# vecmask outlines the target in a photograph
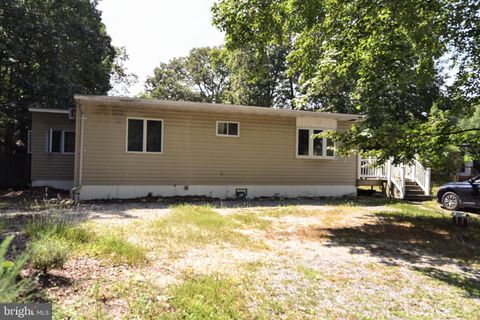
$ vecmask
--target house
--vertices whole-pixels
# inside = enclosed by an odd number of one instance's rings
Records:
[[[32,107],[32,131],[31,135],[32,165],[32,185],[71,189],[74,197],[80,200],[118,198],[135,198],[149,195],[156,196],[179,196],[198,195],[222,198],[274,196],[291,197],[343,196],[356,195],[358,167],[356,157],[337,157],[333,149],[333,142],[326,138],[313,139],[312,135],[328,130],[345,131],[362,117],[355,115],[191,102],[180,102],[100,96],[75,96],[77,110],[40,109]]]

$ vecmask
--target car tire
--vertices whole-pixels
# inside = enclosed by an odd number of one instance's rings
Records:
[[[456,193],[451,191],[447,191],[442,197],[442,206],[445,208],[449,210],[453,210],[454,211],[459,209],[460,207],[460,199]]]

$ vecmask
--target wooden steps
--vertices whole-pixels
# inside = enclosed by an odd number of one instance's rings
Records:
[[[406,181],[405,184],[405,194],[404,199],[410,201],[428,201],[432,199],[432,197],[430,196],[426,196],[424,192],[421,188],[416,182],[410,181]]]

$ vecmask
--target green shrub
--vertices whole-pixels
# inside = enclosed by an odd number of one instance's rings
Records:
[[[53,237],[49,238],[45,237],[35,240],[33,240],[30,244],[29,250],[31,257],[32,266],[36,269],[46,273],[49,269],[62,268],[67,260],[69,254],[70,248],[64,240]]]
[[[18,280],[20,273],[28,257],[24,254],[20,256],[14,261],[7,260],[6,255],[8,248],[14,236],[8,236],[0,245],[0,302],[5,303],[18,302],[22,302],[28,299],[28,295],[26,293],[30,285],[27,279]]]

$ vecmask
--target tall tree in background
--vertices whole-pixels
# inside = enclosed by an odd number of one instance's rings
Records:
[[[220,48],[210,48],[209,47],[192,49],[188,57],[175,58],[167,63],[161,63],[154,71],[154,75],[148,78],[146,82],[146,96],[159,99],[213,102],[221,103],[227,100],[225,96],[228,88],[228,69],[224,50]]]
[[[213,7],[214,23],[226,33],[227,49],[232,52],[247,46],[266,49],[271,45],[278,44],[280,39],[291,39],[291,49],[286,58],[287,74],[298,75],[297,106],[327,111],[360,113],[366,115],[366,119],[349,133],[336,136],[341,142],[340,154],[356,149],[384,160],[392,156],[398,161],[408,161],[418,154],[427,165],[441,164],[451,145],[480,141],[478,126],[462,130],[458,127],[459,119],[471,113],[479,97],[480,65],[479,0],[431,1],[409,0],[353,0],[348,2],[337,0],[251,0],[247,1],[221,0]],[[446,81],[445,74],[453,76],[453,84]],[[445,71],[446,66],[454,67]]]
[[[108,94],[115,95],[129,95],[131,87],[138,82],[138,77],[135,73],[129,72],[125,64],[129,60],[129,56],[125,48],[126,47],[115,47],[116,55],[114,60],[112,64],[112,70],[110,80],[111,89]]]
[[[235,48],[228,52],[228,62],[230,78],[230,88],[228,96],[230,102],[236,104],[283,108],[292,108],[294,102],[296,86],[296,78],[287,74],[286,56],[289,52],[287,47],[280,45],[270,45],[266,48],[250,47]]]
[[[266,49],[245,48],[229,51],[223,48],[193,48],[188,56],[175,58],[166,63],[161,63],[154,71],[154,75],[147,79],[145,88],[146,92],[145,97],[161,99],[211,102],[261,106],[268,107],[291,107],[294,99],[296,84],[294,77],[287,75],[285,59],[288,52],[287,48],[279,46],[272,46]]]
[[[116,53],[101,21],[100,12],[96,9],[97,1],[81,0],[0,0],[0,116],[3,120],[3,134],[0,142],[8,150],[19,149],[18,142],[26,140],[26,130],[30,124],[29,107],[67,108],[74,105],[73,94],[105,94],[111,89],[110,78]]]

